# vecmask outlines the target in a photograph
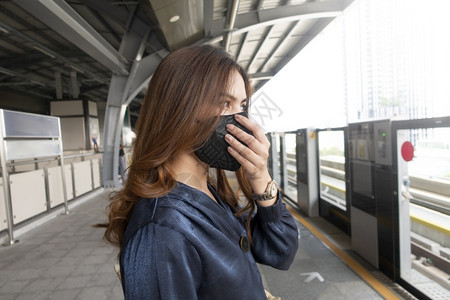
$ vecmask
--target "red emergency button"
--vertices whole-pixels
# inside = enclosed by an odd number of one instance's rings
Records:
[[[401,154],[404,160],[408,162],[412,160],[414,156],[414,146],[409,141],[405,141],[407,142],[404,142],[401,148]]]

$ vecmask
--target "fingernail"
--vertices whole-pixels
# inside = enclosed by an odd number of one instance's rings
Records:
[[[228,142],[229,141],[231,140],[231,135],[227,134],[226,133],[225,138]]]
[[[226,126],[228,130],[233,130],[235,126],[232,124],[227,124]]]

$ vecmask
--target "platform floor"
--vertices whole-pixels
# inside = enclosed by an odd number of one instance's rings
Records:
[[[265,286],[274,296],[280,296],[282,300],[295,299],[384,299],[356,274],[306,228],[299,223],[297,223],[300,233],[300,246],[294,261],[289,271],[279,271],[266,266],[260,266]]]
[[[13,245],[0,247],[0,300],[14,299],[123,299],[120,283],[113,269],[117,254],[116,249],[102,241],[103,229],[94,228],[90,225],[106,221],[105,209],[109,190],[105,190],[95,196],[71,209],[70,215],[59,215],[45,223],[17,237],[20,241]],[[259,266],[266,289],[283,300],[294,299],[383,299],[383,297],[347,265],[307,228],[298,222],[300,233],[300,246],[294,262],[289,271],[281,271],[265,266]],[[399,299],[414,299],[397,294]],[[317,225],[322,221],[316,220]]]

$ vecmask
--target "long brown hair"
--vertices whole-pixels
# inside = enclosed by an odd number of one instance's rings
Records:
[[[128,178],[122,190],[112,193],[110,197],[111,202],[108,208],[109,222],[106,226],[105,239],[119,248],[134,204],[141,198],[153,198],[160,197],[170,192],[176,184],[175,176],[168,167],[168,162],[178,154],[184,151],[191,151],[206,141],[213,131],[223,107],[223,94],[229,90],[233,71],[238,71],[243,77],[248,99],[252,92],[248,78],[241,66],[223,50],[206,45],[183,48],[171,53],[164,58],[157,68],[149,84],[135,128],[136,137],[133,147],[132,162],[128,170]],[[218,169],[215,183],[211,178],[207,179],[215,186],[220,197],[234,209],[238,209],[238,199],[228,182],[225,172]],[[247,205],[235,214],[240,214],[247,211],[251,214],[256,206],[252,200],[252,192],[248,181],[241,170],[237,170],[236,175],[240,188],[249,201]],[[248,219],[247,224],[248,233],[250,224]]]

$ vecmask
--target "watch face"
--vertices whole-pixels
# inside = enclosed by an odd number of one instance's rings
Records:
[[[278,186],[276,182],[277,181],[272,180],[268,185],[264,194],[254,194],[255,201],[256,200],[260,201],[263,200],[269,200],[277,196],[278,190]]]
[[[277,185],[275,181],[273,181],[271,188],[271,189],[270,193],[272,197],[275,197],[277,193]]]

